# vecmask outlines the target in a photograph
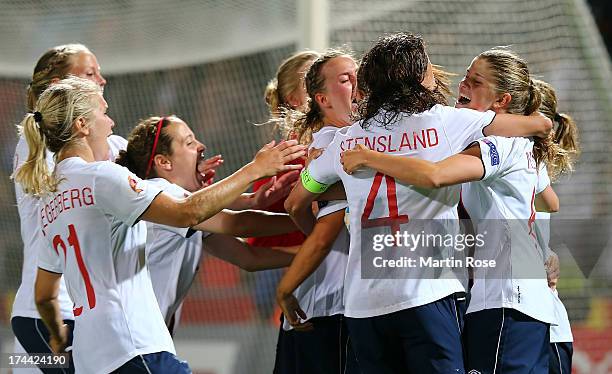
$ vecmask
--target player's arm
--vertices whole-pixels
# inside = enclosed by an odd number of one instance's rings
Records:
[[[237,199],[248,187],[255,180],[281,172],[299,169],[302,165],[285,164],[305,154],[304,147],[299,145],[294,141],[286,141],[274,147],[273,143],[269,143],[260,150],[252,161],[230,176],[219,182],[198,191],[184,199],[175,199],[164,193],[158,194],[140,218],[147,221],[177,227],[192,227],[214,215]]]
[[[389,155],[370,150],[361,144],[357,145],[353,150],[347,150],[342,154],[341,161],[346,172],[350,174],[361,167],[368,167],[395,178],[403,183],[425,188],[436,188],[468,182],[481,180],[485,172],[478,143],[475,143],[462,152],[435,163],[420,159]]]
[[[318,198],[319,194],[314,193],[309,191],[302,183],[298,183],[294,188],[285,201],[284,207],[289,214],[291,218],[302,232],[308,235],[312,230],[315,224],[316,220],[312,210],[312,202]]]
[[[278,235],[296,231],[297,227],[287,214],[266,212],[262,211],[246,210],[237,212],[228,210],[223,210],[210,218],[191,228],[217,234],[225,234],[240,237],[254,237]]]
[[[203,246],[204,250],[216,257],[233,264],[245,270],[250,272],[262,270],[279,268],[288,266],[291,262],[294,256],[285,252],[266,247],[254,247],[232,236],[218,234],[214,234],[203,239]]]
[[[343,183],[339,181],[330,186],[330,187],[317,198],[317,200],[322,201],[345,200],[347,199],[346,194]]]
[[[560,205],[559,199],[556,193],[549,184],[543,191],[536,195],[535,204],[536,211],[553,213],[559,211]]]
[[[534,136],[542,138],[547,137],[552,130],[552,121],[546,117],[537,112],[529,116],[510,114],[497,114],[491,123],[483,129],[483,134],[486,136],[495,135],[507,137],[523,137]]]
[[[300,323],[300,318],[305,319],[306,316],[299,306],[293,294],[296,288],[310,275],[315,271],[328,254],[334,242],[344,226],[344,209],[319,218],[312,232],[307,238],[301,247],[287,271],[279,283],[276,293],[276,299],[284,314],[288,322],[296,329],[308,329],[310,326]]]
[[[38,267],[35,285],[35,301],[38,311],[50,334],[50,346],[55,353],[61,353],[65,347],[68,340],[68,327],[64,324],[61,316],[58,298],[62,274],[51,272]]]

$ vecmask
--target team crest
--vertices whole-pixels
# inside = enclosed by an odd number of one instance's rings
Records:
[[[470,374],[481,374],[481,372],[477,370],[471,370],[467,373]]]
[[[131,188],[131,189],[137,193],[139,193],[143,191],[144,190],[137,187],[137,182],[135,179],[128,175],[128,181]]]

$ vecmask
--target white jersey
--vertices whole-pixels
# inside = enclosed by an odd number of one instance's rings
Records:
[[[167,325],[169,326],[174,315],[174,328],[178,323],[178,315],[175,315],[179,309],[192,284],[198,270],[202,254],[202,248],[203,232],[183,228],[179,228],[147,222],[147,241],[146,248],[147,262],[154,291],[160,308]],[[162,178],[149,179],[148,182],[155,185],[166,193],[176,198],[181,199],[191,195],[187,190]]]
[[[26,195],[20,184],[15,183],[16,200],[20,219],[20,226],[24,249],[21,282],[16,294],[12,310],[12,317],[18,316],[39,319],[40,315],[37,310],[34,298],[34,285],[36,277],[38,253],[47,245],[40,234],[38,218],[38,205],[39,199],[31,195]],[[75,319],[72,312],[72,303],[66,290],[65,282],[62,277],[58,298],[62,319],[67,320]],[[14,171],[21,167],[28,157],[29,150],[26,139],[21,135],[17,144],[14,157]],[[110,150],[109,159],[114,161],[119,151],[126,148],[127,142],[124,138],[112,134],[108,139]],[[48,169],[53,171],[54,165],[53,153],[47,151],[46,158]]]
[[[56,166],[56,174],[63,178],[56,192],[42,197],[40,207],[40,226],[45,240],[48,244],[47,248],[39,253],[39,267],[48,271],[64,274],[68,291],[74,304],[75,325],[73,344],[73,354],[76,373],[96,373],[113,371],[137,355],[164,351],[175,353],[174,346],[157,304],[145,262],[146,224],[137,221],[161,190],[140,180],[125,168],[110,162],[86,162],[77,156],[60,161]]]
[[[401,279],[382,279],[378,277],[362,277],[363,267],[371,267],[372,263],[362,263],[362,251],[373,251],[362,247],[362,221],[380,222],[390,218],[401,223],[403,218],[457,220],[457,208],[460,186],[428,190],[402,184],[370,169],[357,171],[351,175],[345,174],[340,163],[340,155],[342,151],[353,148],[357,144],[363,144],[379,152],[405,157],[414,157],[437,162],[461,151],[476,138],[482,137],[482,129],[492,122],[495,114],[491,111],[483,113],[467,109],[458,109],[438,104],[429,110],[415,115],[400,115],[400,119],[386,129],[378,125],[375,118],[367,129],[363,129],[360,121],[348,127],[338,130],[333,141],[320,157],[312,161],[308,169],[311,177],[320,183],[331,184],[342,179],[347,196],[350,213],[350,247],[344,291],[345,316],[357,318],[372,317],[426,304],[465,290],[461,282],[455,278],[435,279],[414,276]]]
[[[551,325],[550,330],[550,343],[569,342],[573,342],[573,337],[571,327],[566,309],[559,297],[557,290],[550,289],[553,296],[554,311],[557,325]],[[552,251],[549,246],[550,238],[550,213],[544,212],[536,212],[536,232],[539,245],[544,249],[546,259]],[[536,194],[540,193],[551,184],[547,170],[546,165],[542,163],[539,170],[538,177],[538,185],[536,190]]]
[[[551,293],[548,287],[544,265],[544,254],[536,239],[534,223],[535,219],[535,200],[538,178],[538,172],[533,154],[533,140],[525,138],[509,138],[490,136],[478,140],[485,173],[481,181],[464,184],[462,193],[463,203],[472,220],[476,234],[484,235],[484,245],[475,249],[475,259],[496,260],[496,266],[491,268],[475,268],[474,273],[475,278],[467,313],[496,308],[509,308],[517,310],[535,319],[548,323],[555,323]]]
[[[331,250],[324,260],[312,274],[306,279],[301,284],[294,292],[295,296],[308,318],[330,316],[344,313],[343,296],[344,280],[348,258],[349,242],[349,233],[344,225],[332,246]],[[313,140],[310,148],[324,149],[331,143],[338,128],[333,126],[325,126],[313,135]],[[347,205],[346,199],[321,203],[316,219],[346,209]],[[283,327],[286,331],[292,328],[285,318]]]

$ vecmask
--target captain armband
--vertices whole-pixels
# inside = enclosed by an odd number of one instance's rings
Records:
[[[304,168],[300,174],[301,178],[301,182],[305,189],[314,194],[319,194],[324,192],[328,189],[329,185],[321,183],[315,180],[310,174],[307,168]]]

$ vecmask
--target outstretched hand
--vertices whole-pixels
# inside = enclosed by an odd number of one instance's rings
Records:
[[[257,191],[253,193],[253,209],[264,209],[272,205],[287,196],[295,185],[299,177],[299,170],[293,170],[278,177],[274,176],[266,183],[261,186]]]
[[[216,173],[216,168],[223,164],[224,161],[221,155],[217,155],[207,159],[201,159],[198,161],[197,168],[198,173],[200,173],[201,177],[202,188],[210,185],[214,183],[214,177]]]
[[[290,162],[305,155],[306,151],[304,146],[299,144],[294,140],[287,141],[283,141],[275,146],[275,140],[265,145],[255,156],[252,163],[256,171],[260,178],[268,176],[273,176],[279,173],[294,170],[298,170],[302,168],[302,166],[298,164],[287,164]]]

